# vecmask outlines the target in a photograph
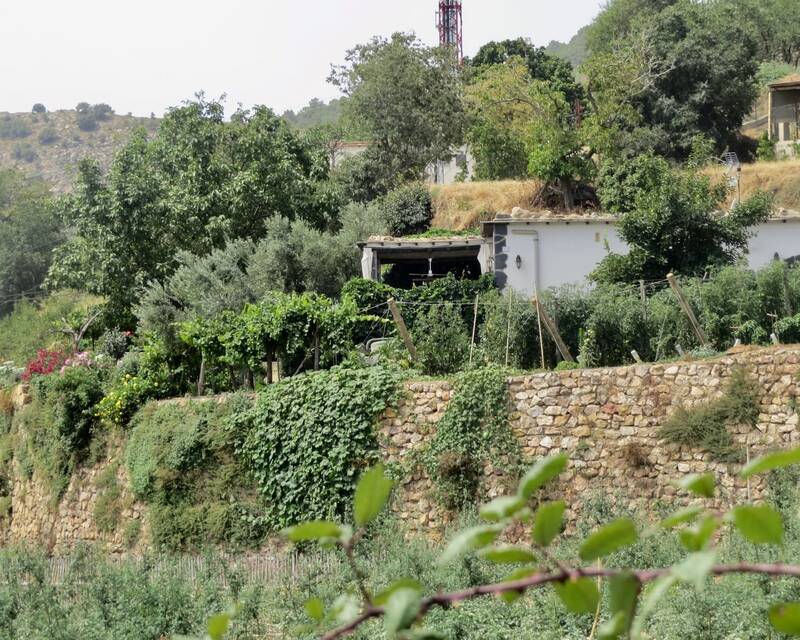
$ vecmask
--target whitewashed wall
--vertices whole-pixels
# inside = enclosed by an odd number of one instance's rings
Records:
[[[612,221],[602,220],[518,220],[495,224],[494,247],[494,267],[501,287],[509,286],[525,295],[533,295],[535,282],[539,290],[566,284],[584,284],[588,275],[610,251],[622,254],[628,253],[628,247],[620,238]],[[800,255],[800,218],[783,220],[773,220],[758,226],[750,244],[748,262],[752,268],[757,269],[769,263],[777,253],[782,260]],[[516,264],[517,255],[521,258],[520,268]]]

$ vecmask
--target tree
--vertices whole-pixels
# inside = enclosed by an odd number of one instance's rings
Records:
[[[650,13],[643,11],[632,21],[624,10],[616,17],[620,22],[619,29],[603,40],[604,44],[593,48],[595,54],[585,66],[591,90],[593,83],[601,83],[611,92],[627,98],[620,106],[624,109],[634,108],[640,118],[640,123],[630,123],[622,129],[637,142],[635,153],[645,147],[668,157],[684,160],[690,152],[692,140],[701,133],[710,137],[719,151],[736,141],[737,132],[744,118],[751,110],[757,95],[755,80],[758,69],[756,42],[738,16],[738,10],[729,2],[697,3],[679,0]],[[632,66],[634,75],[614,77],[622,86],[614,87],[603,77],[605,68]],[[608,10],[631,5],[641,8],[652,3],[636,0],[615,0]],[[625,90],[632,77],[636,79],[634,91]]]
[[[463,107],[460,95],[460,83],[458,67],[451,50],[426,47],[413,34],[394,33],[390,39],[376,38],[347,52],[345,65],[333,67],[329,80],[348,97],[342,108],[345,119],[364,134],[371,144],[378,179],[384,183],[386,191],[400,181],[421,179],[425,169],[431,162],[451,156],[453,147],[463,142]]]
[[[35,103],[32,108],[32,113],[37,114],[42,114],[47,112],[46,106],[41,103]]]
[[[792,0],[739,0],[733,3],[737,11],[737,17],[751,34],[758,46],[758,58],[763,61],[781,62],[796,68],[800,65],[800,5]]]
[[[476,69],[489,65],[505,64],[511,57],[517,57],[524,60],[531,78],[548,83],[552,89],[563,93],[568,103],[573,104],[584,96],[581,86],[576,82],[572,65],[567,61],[547,53],[544,47],[535,47],[528,39],[518,38],[514,40],[492,41],[482,46],[474,57],[468,63]]]
[[[609,0],[587,30],[587,45],[592,54],[607,53],[611,52],[621,40],[625,40],[639,27],[639,23],[645,18],[652,17],[667,7],[675,4],[681,0]]]
[[[609,254],[592,274],[593,279],[600,282],[634,282],[639,279],[660,280],[671,270],[686,276],[701,276],[709,267],[733,263],[746,252],[752,227],[768,218],[772,207],[772,198],[761,192],[736,205],[727,215],[721,212],[728,190],[723,184],[712,185],[708,177],[693,172],[671,168],[665,160],[651,155],[646,155],[621,163],[614,168],[606,167],[600,178],[600,195],[604,208],[620,215],[617,230],[630,247],[628,255]]]
[[[544,184],[539,200],[549,203],[548,193],[553,192],[558,205],[569,209],[574,206],[579,188],[593,174],[594,164],[582,138],[581,125],[577,122],[572,108],[561,91],[553,88],[545,81],[531,79],[527,66],[521,58],[513,57],[503,64],[483,67],[466,90],[466,100],[470,117],[469,140],[476,158],[478,176],[492,179],[531,176],[539,178]]]
[[[71,240],[57,251],[48,279],[51,287],[78,287],[107,297],[111,312],[123,328],[133,323],[131,311],[141,289],[152,280],[163,281],[179,266],[176,257],[181,250],[203,256],[232,238],[263,238],[267,222],[272,216],[301,217],[318,227],[332,224],[339,207],[338,199],[324,190],[328,169],[323,152],[290,130],[286,124],[265,107],[236,111],[229,124],[224,122],[222,104],[199,98],[167,113],[154,139],[148,140],[145,130],[138,131],[116,156],[106,177],[92,161],[81,162],[74,192],[60,200],[57,206],[64,221],[76,231]]]
[[[11,170],[2,170],[0,174],[0,316],[11,310],[16,302],[24,298],[36,298],[49,268],[53,249],[63,241],[60,225],[51,207],[49,190],[43,182],[25,177]]]

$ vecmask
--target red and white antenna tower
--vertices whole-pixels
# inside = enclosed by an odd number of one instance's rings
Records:
[[[441,47],[454,47],[459,64],[463,59],[463,38],[462,3],[457,0],[440,0],[437,15],[436,25],[439,32],[439,42]]]

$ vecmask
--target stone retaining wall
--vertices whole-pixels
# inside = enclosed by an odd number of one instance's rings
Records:
[[[571,507],[567,516],[574,520],[585,498],[601,493],[620,507],[633,509],[654,505],[679,493],[669,482],[689,473],[711,471],[717,476],[720,487],[719,504],[760,497],[765,489],[764,477],[753,479],[749,485],[734,475],[741,465],[716,463],[699,450],[666,443],[656,437],[658,429],[677,406],[696,406],[719,396],[725,380],[737,366],[745,367],[760,389],[760,413],[756,429],[742,426],[734,430],[734,440],[752,457],[766,450],[795,444],[800,440],[796,402],[800,346],[741,351],[715,360],[543,373],[509,379],[512,429],[519,440],[524,457],[529,460],[560,451],[568,452],[572,461],[551,494],[565,499]],[[448,382],[409,382],[399,406],[385,415],[380,426],[386,453],[390,461],[402,464],[412,452],[424,446],[444,412],[452,390]],[[453,517],[437,504],[432,482],[420,468],[408,476],[394,508],[412,533],[440,529]],[[489,468],[485,485],[486,498],[504,491],[504,479]]]

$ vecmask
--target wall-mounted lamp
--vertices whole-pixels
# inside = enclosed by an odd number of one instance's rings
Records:
[[[522,259],[520,255],[517,255],[515,260],[516,266],[519,269],[521,269],[522,261]]]

